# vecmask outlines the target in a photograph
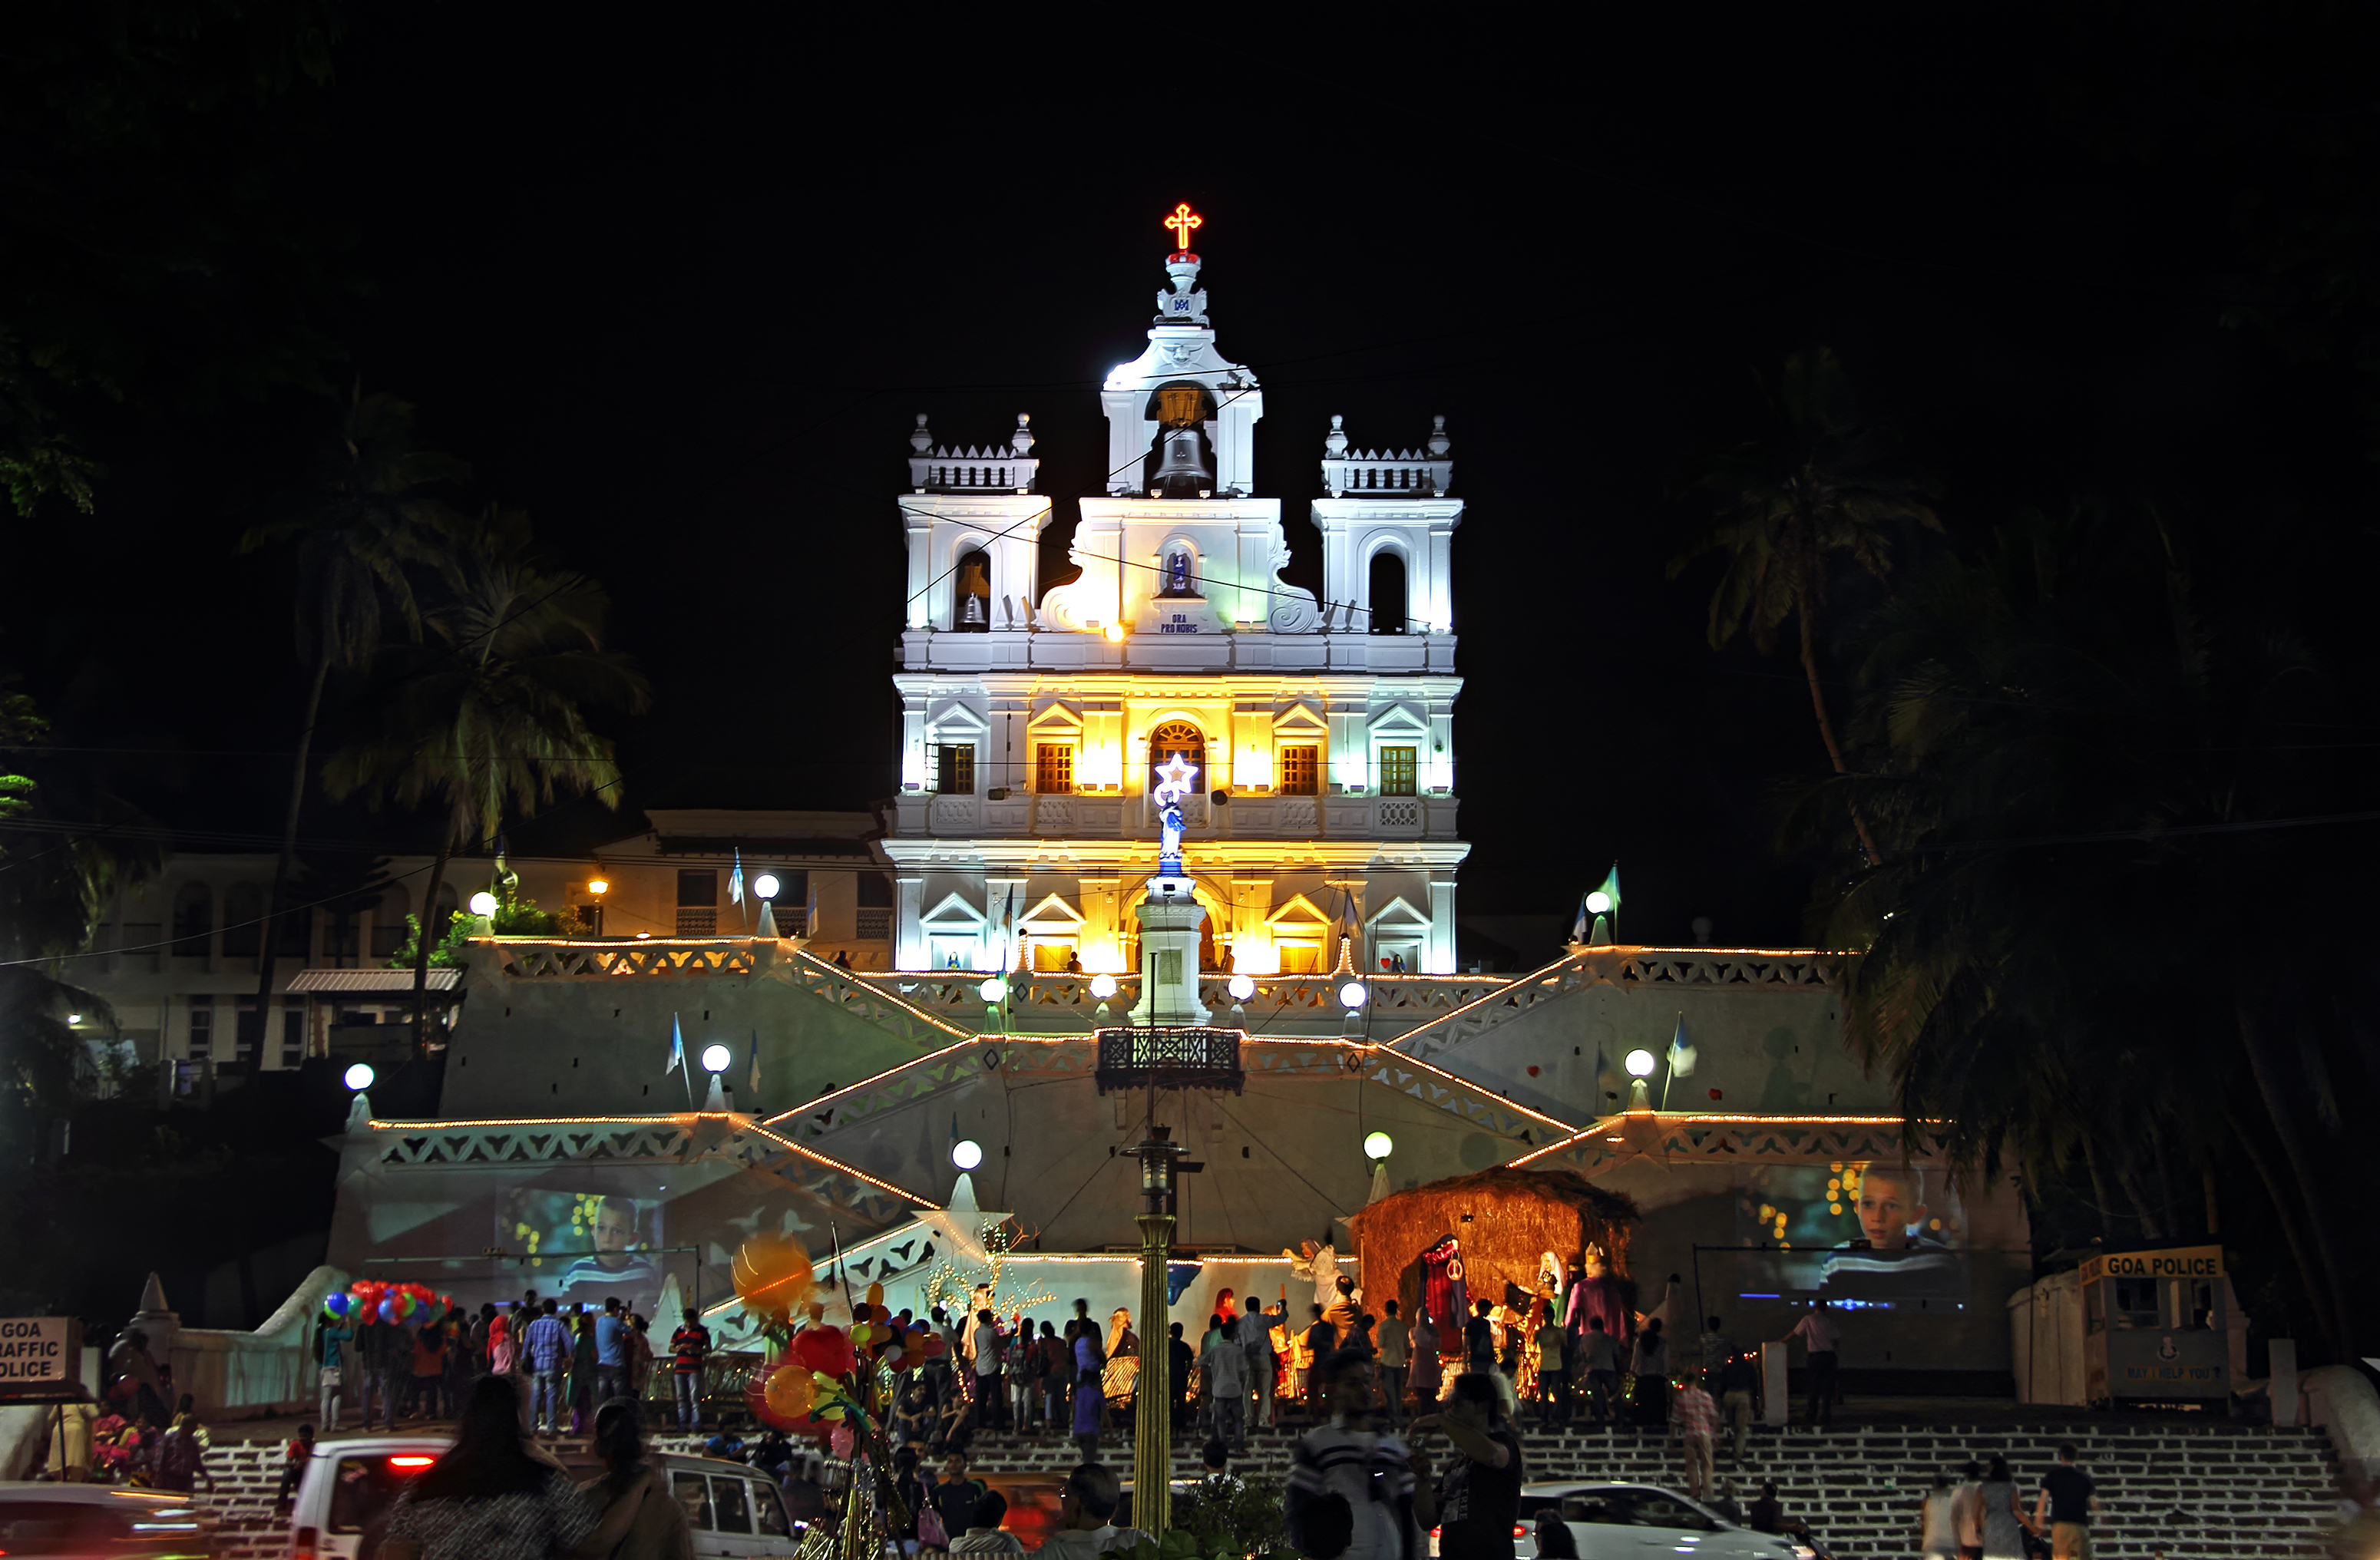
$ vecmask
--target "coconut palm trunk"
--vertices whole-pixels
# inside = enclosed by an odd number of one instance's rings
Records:
[[[1840,777],[1850,773],[1828,708],[1816,659],[1811,605],[1805,601],[1796,611],[1799,631],[1800,656],[1819,732],[1834,769]],[[1885,859],[1855,803],[1845,804],[1870,865],[1881,865]]]
[[[259,976],[256,1009],[261,1025],[269,1029],[277,949],[277,925],[294,862],[295,846],[306,786],[311,742],[332,662],[332,648],[326,637],[320,650],[298,743],[282,841],[274,876],[267,893],[260,931]],[[266,1036],[260,1032],[256,1055],[261,1056]]]
[[[435,908],[452,850],[450,838],[443,832],[423,892],[416,941],[413,988],[414,1036],[413,1047],[416,1058],[427,1056],[430,1038],[427,980],[433,946],[443,940],[445,927],[437,922]]]

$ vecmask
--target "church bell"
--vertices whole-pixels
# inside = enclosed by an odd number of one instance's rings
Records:
[[[1201,449],[1201,437],[1195,429],[1169,429],[1161,435],[1161,462],[1150,479],[1149,491],[1150,497],[1210,497],[1214,487],[1213,473]]]

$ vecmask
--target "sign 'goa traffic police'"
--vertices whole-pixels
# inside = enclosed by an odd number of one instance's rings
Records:
[[[76,1349],[73,1339],[74,1319],[65,1317],[0,1318],[0,1392],[30,1387],[66,1385],[77,1375]]]

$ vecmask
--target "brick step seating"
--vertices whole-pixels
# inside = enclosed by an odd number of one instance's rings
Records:
[[[2147,1560],[2160,1551],[2171,1560],[2321,1560],[2338,1473],[2328,1441],[2319,1432],[2196,1423],[2096,1424],[2088,1421],[1851,1429],[1828,1433],[1755,1427],[1742,1470],[1730,1469],[1722,1440],[1720,1477],[1746,1502],[1763,1478],[1775,1479],[1788,1511],[1807,1519],[1842,1560],[1881,1560],[1912,1554],[1913,1512],[1934,1472],[1996,1451],[2007,1457],[2027,1500],[2061,1440],[2073,1440],[2101,1489],[2103,1508],[2095,1550],[2100,1560]],[[216,1491],[198,1497],[219,1516],[218,1560],[282,1560],[287,1549],[287,1525],[273,1512],[281,1472],[280,1443],[224,1438],[207,1455]],[[1530,1479],[1616,1478],[1682,1486],[1682,1463],[1673,1444],[1652,1435],[1591,1431],[1524,1435]],[[1049,1436],[994,1434],[978,1436],[973,1456],[979,1471],[1062,1473],[1077,1460],[1073,1443]],[[1275,1482],[1286,1477],[1293,1433],[1257,1433],[1234,1467],[1245,1478]],[[1196,1477],[1202,1435],[1183,1433],[1173,1447],[1176,1476]],[[1112,1430],[1102,1439],[1101,1455],[1112,1467],[1129,1468],[1129,1435]],[[589,1462],[583,1442],[549,1443],[567,1465]],[[698,1454],[698,1438],[656,1437],[658,1449]]]
[[[1746,1504],[1763,1479],[1774,1479],[1788,1511],[1805,1519],[1842,1560],[1878,1560],[1913,1554],[1914,1512],[1935,1472],[1997,1452],[2008,1457],[2029,1510],[2040,1474],[2054,1464],[2056,1445],[2071,1439],[2100,1487],[2103,1509],[2094,1548],[2102,1560],[2230,1556],[2319,1560],[2332,1517],[2338,1473],[2329,1443],[2319,1432],[2180,1422],[2112,1424],[2085,1421],[1844,1429],[1829,1433],[1755,1427],[1741,1470],[1729,1468],[1725,1438],[1719,1445],[1720,1479]],[[1683,1464],[1675,1444],[1651,1434],[1590,1431],[1547,1434],[1529,1431],[1523,1437],[1530,1480],[1615,1478],[1683,1487]],[[993,1434],[974,1442],[974,1463],[982,1471],[1062,1471],[1076,1460],[1072,1445],[1050,1437]],[[1289,1469],[1291,1433],[1254,1435],[1233,1470],[1251,1480],[1279,1481]],[[1178,1434],[1173,1460],[1176,1477],[1196,1477],[1202,1433]],[[1129,1461],[1129,1438],[1112,1432],[1102,1440],[1102,1457],[1118,1467]]]

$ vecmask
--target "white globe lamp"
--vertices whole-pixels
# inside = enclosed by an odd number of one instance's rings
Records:
[[[1390,1134],[1384,1131],[1375,1131],[1366,1135],[1364,1141],[1364,1151],[1367,1158],[1376,1161],[1384,1160],[1390,1156],[1393,1149],[1393,1142]]]
[[[470,897],[468,907],[471,914],[483,918],[492,917],[498,908],[498,902],[492,893],[482,889]]]
[[[983,980],[978,988],[978,994],[981,999],[988,1004],[997,1004],[1005,999],[1008,994],[1008,988],[1004,981],[995,976]]]
[[[1094,975],[1089,984],[1090,994],[1096,998],[1104,1000],[1115,997],[1120,986],[1112,973],[1102,972]]]
[[[763,872],[753,880],[753,892],[761,900],[771,901],[780,893],[781,884],[779,879],[774,874]]]
[[[951,1158],[954,1167],[963,1171],[971,1171],[981,1165],[983,1158],[983,1151],[980,1144],[972,1140],[962,1140],[952,1146]]]
[[[1631,1076],[1641,1079],[1649,1077],[1657,1068],[1657,1059],[1649,1050],[1639,1048],[1629,1052],[1624,1059],[1624,1067]]]
[[[1244,1003],[1255,994],[1256,985],[1252,977],[1244,973],[1233,973],[1227,984],[1227,990],[1234,1001]]]
[[[1598,889],[1591,892],[1585,897],[1585,907],[1591,914],[1605,914],[1613,907],[1609,895]]]
[[[343,1082],[350,1091],[360,1092],[370,1087],[375,1080],[375,1070],[368,1064],[360,1061],[350,1065],[343,1073]]]
[[[1361,982],[1350,981],[1339,987],[1338,998],[1343,1007],[1352,1011],[1363,1007],[1366,999],[1366,989]]]
[[[704,1048],[700,1056],[701,1064],[706,1070],[714,1074],[725,1072],[732,1060],[732,1055],[726,1045],[713,1044]]]

